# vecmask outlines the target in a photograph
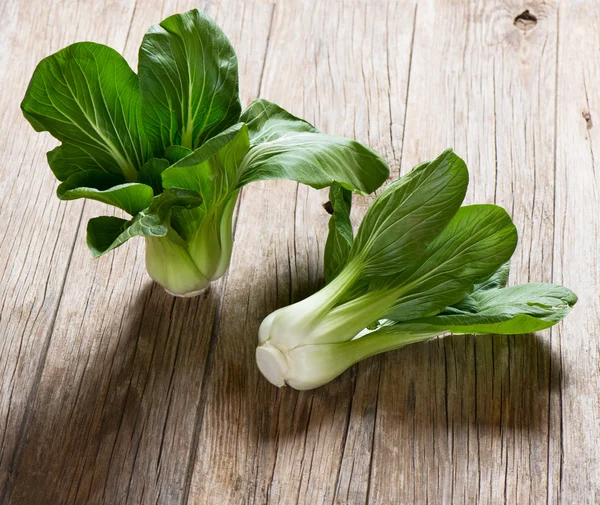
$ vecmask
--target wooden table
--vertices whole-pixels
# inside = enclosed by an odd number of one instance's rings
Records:
[[[576,290],[581,300],[563,325],[531,337],[463,336],[436,340],[368,360],[313,393],[275,388],[260,376],[254,360],[258,324],[270,311],[306,297],[322,283],[322,256],[328,216],[321,207],[327,195],[290,182],[258,183],[244,189],[239,205],[232,264],[228,274],[197,299],[185,300],[168,297],[145,273],[142,240],[136,240],[95,261],[84,244],[87,219],[113,211],[93,202],[59,202],[44,153],[56,144],[49,136],[36,134],[20,115],[19,103],[37,61],[73,41],[94,40],[121,50],[133,65],[144,30],[168,15],[199,5],[193,1],[107,0],[4,0],[0,5],[3,39],[0,55],[0,307],[0,505],[125,504],[459,504],[598,504],[600,493],[600,1],[549,2],[340,0],[217,1],[199,4],[221,24],[239,53],[243,103],[262,95],[331,133],[355,137],[383,153],[396,176],[451,145],[467,160],[471,175],[468,202],[495,202],[507,208],[520,230],[520,244],[513,262],[511,282],[554,281]],[[357,221],[367,204],[357,199]]]

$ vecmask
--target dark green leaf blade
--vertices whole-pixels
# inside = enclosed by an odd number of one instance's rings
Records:
[[[329,222],[329,231],[325,247],[324,256],[324,274],[326,282],[330,282],[339,273],[346,263],[353,241],[353,233],[350,215],[352,196],[352,192],[335,183],[330,187],[329,194],[329,202],[332,213]]]
[[[115,246],[111,247],[116,238],[128,227],[129,221],[113,216],[100,216],[89,220],[87,226],[87,233],[86,240],[88,247],[92,253],[93,257],[96,258],[108,251]]]
[[[492,205],[473,205],[460,208],[448,225],[428,247],[424,255],[398,275],[377,279],[372,282],[371,290],[396,286],[400,295],[392,309],[385,317],[397,321],[401,321],[434,315],[473,292],[475,283],[487,278],[512,256],[517,244],[517,233],[510,217],[502,208]]]
[[[532,283],[517,286],[474,293],[471,297],[474,303],[470,307],[470,312],[461,312],[418,319],[392,326],[398,331],[402,331],[409,327],[424,325],[428,327],[456,334],[521,334],[539,331],[551,327],[566,317],[577,301],[576,295],[567,288],[552,284]]]
[[[237,184],[243,159],[249,148],[249,143],[247,126],[242,123],[238,123],[220,134],[210,139],[202,146],[167,169],[162,175],[163,185],[168,188],[173,187],[186,188],[198,192],[203,198],[202,205],[190,210],[178,208],[172,213],[172,226],[183,239],[188,240],[195,236],[202,235],[205,218],[213,222],[228,208],[234,205],[238,193]]]
[[[148,206],[153,199],[153,191],[150,186],[139,183],[133,183],[119,184],[114,175],[94,170],[74,174],[57,188],[57,196],[63,200],[73,200],[81,198],[85,198],[94,200],[123,209],[133,216]]]
[[[201,204],[202,200],[198,193],[190,190],[175,188],[169,188],[160,195],[154,197],[148,208],[141,211],[128,221],[123,219],[111,216],[103,216],[90,219],[87,228],[87,244],[95,258],[119,246],[131,238],[138,236],[149,237],[158,237],[165,236],[169,231],[169,223],[172,211],[177,208],[194,208]]]
[[[79,188],[93,188],[100,191],[106,190],[118,185],[124,185],[125,179],[119,174],[114,174],[105,172],[98,170],[87,170],[89,171],[75,173],[57,187],[57,196],[61,199],[74,199],[72,198],[64,198],[66,192]]]
[[[172,164],[176,163],[185,157],[192,153],[192,150],[178,145],[174,145],[166,148],[164,152],[164,157]]]
[[[172,145],[178,145],[191,149],[197,148],[209,138],[219,133],[238,121],[241,109],[239,101],[237,59],[233,48],[222,30],[205,14],[196,9],[187,12],[170,16],[158,25],[152,26],[144,37],[139,54],[139,74],[142,99],[142,113],[147,133],[154,144],[166,148]]]
[[[198,192],[192,190],[180,188],[166,188],[162,194],[154,198],[148,209],[147,215],[157,215],[162,222],[168,222],[172,212],[176,208],[192,209],[200,206],[203,202],[202,198]]]
[[[237,182],[240,176],[240,168],[249,147],[248,131],[246,125],[239,123],[212,138],[199,148],[167,169],[162,174],[163,187],[167,188],[174,187],[190,189],[199,192],[203,199],[203,207],[208,209],[222,201],[231,193],[237,189]]]
[[[493,290],[497,290],[505,287],[507,283],[510,269],[510,261],[508,261],[500,266],[497,271],[492,274],[489,278],[475,284],[473,292],[454,304],[446,308],[439,314],[450,314],[459,313],[463,311],[470,311],[477,306],[477,302],[473,297],[474,294]]]
[[[367,194],[376,190],[389,177],[389,170],[384,160],[376,153],[356,141],[321,133],[308,123],[290,114],[276,105],[265,100],[257,100],[242,115],[242,121],[247,123],[252,146],[244,162],[243,174],[239,183],[240,187],[251,182],[263,180],[285,179],[292,180],[320,189],[337,182],[349,189]]]
[[[21,105],[24,116],[37,131],[47,131],[63,143],[48,154],[48,161],[57,178],[63,181],[75,173],[88,170],[99,170],[122,175],[130,182],[137,180],[137,172],[149,155],[150,147],[141,129],[140,96],[138,79],[122,56],[109,47],[90,42],[74,44],[44,59],[38,64]]]
[[[507,284],[510,271],[510,261],[508,261],[500,266],[496,272],[491,276],[487,279],[479,283],[475,284],[474,293],[487,290],[504,288]]]
[[[264,99],[258,99],[251,103],[241,114],[240,120],[248,125],[249,135],[252,145],[257,145],[262,143],[274,141],[292,132],[301,133],[301,132],[316,133],[320,133],[315,127],[306,121],[291,114],[274,103]]]
[[[163,236],[167,234],[168,228],[162,224],[158,216],[139,214],[129,221],[123,219],[111,216],[102,216],[93,218],[88,221],[86,242],[94,258],[98,257],[121,245],[128,240],[136,236]]]
[[[374,201],[368,210],[359,228],[349,258],[359,258],[364,264],[364,274],[370,276],[390,275],[401,271],[422,255],[425,249],[439,234],[450,221],[458,210],[465,196],[468,183],[468,172],[463,160],[448,149],[436,159],[419,165],[406,175],[397,179],[387,186]]]
[[[163,189],[161,176],[162,172],[168,168],[171,164],[167,159],[157,158],[152,158],[145,163],[141,168],[138,181],[151,187],[155,195],[162,193]]]

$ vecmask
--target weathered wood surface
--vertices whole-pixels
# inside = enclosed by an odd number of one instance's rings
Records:
[[[142,241],[133,241],[99,260],[92,260],[84,241],[86,221],[107,209],[92,202],[59,202],[43,153],[54,144],[49,136],[34,134],[17,107],[38,59],[76,40],[94,40],[112,45],[134,64],[138,45],[146,28],[169,14],[199,5],[192,1],[6,0],[0,4],[4,40],[0,54],[0,505],[61,504],[318,504],[463,503],[600,504],[600,2],[547,2],[340,0],[212,1],[199,4],[221,24],[239,52],[243,103],[263,95],[329,132],[358,138],[383,153],[396,175],[451,145],[467,160],[472,178],[468,201],[495,202],[508,208],[521,234],[510,282],[537,280],[563,282],[581,296],[573,315],[555,329],[526,337],[455,337],[414,346],[365,361],[330,384],[311,393],[271,387],[253,364],[256,332],[262,318],[275,308],[303,298],[320,285],[327,217],[321,207],[326,195],[286,181],[245,187],[239,204],[232,269],[203,296],[188,301],[167,296],[145,276]],[[515,20],[526,8],[536,19]],[[356,218],[365,208],[358,202]]]

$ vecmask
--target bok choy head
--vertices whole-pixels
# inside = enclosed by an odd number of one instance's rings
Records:
[[[291,179],[320,189],[336,183],[349,190],[367,194],[378,188],[388,176],[388,167],[376,153],[354,141],[320,133],[313,126],[265,100],[257,100],[243,112],[239,101],[237,58],[228,38],[209,17],[197,10],[169,17],[147,31],[140,48],[137,75],[121,55],[111,48],[91,42],[76,43],[42,60],[37,66],[21,106],[24,115],[36,131],[47,131],[62,143],[46,155],[51,169],[60,183],[56,195],[66,201],[85,197],[117,207],[130,215],[128,219],[108,215],[89,220],[86,239],[93,256],[102,255],[135,236],[146,237],[146,267],[151,277],[175,295],[193,296],[223,274],[229,265],[232,248],[232,217],[240,189],[249,182],[271,179]]]
[[[538,283],[506,287],[509,260],[517,244],[517,233],[510,216],[496,205],[477,205],[461,206],[468,186],[468,171],[463,161],[449,149],[433,161],[419,165],[408,174],[392,182],[372,202],[354,238],[349,216],[351,193],[336,184],[330,188],[330,199],[333,209],[325,251],[326,287],[304,300],[273,312],[261,323],[256,358],[260,370],[270,382],[278,386],[289,385],[297,389],[311,389],[330,381],[356,362],[373,355],[437,336],[452,333],[486,333],[515,334],[532,332],[550,327],[565,317],[578,299],[569,289],[557,285]]]

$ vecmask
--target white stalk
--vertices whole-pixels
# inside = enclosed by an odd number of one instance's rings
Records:
[[[375,331],[349,341],[331,344],[316,344],[300,345],[293,349],[283,350],[273,346],[268,341],[258,347],[256,351],[256,358],[258,367],[262,374],[274,385],[280,387],[287,385],[299,390],[307,390],[316,388],[334,379],[354,364],[368,357],[381,353],[400,348],[409,344],[429,339],[445,332],[438,330],[428,330],[430,331],[401,333],[397,332]]]
[[[183,297],[193,297],[202,293],[212,281],[219,279],[229,267],[233,244],[232,220],[238,193],[237,191],[221,206],[216,208],[204,217],[198,228],[187,243],[171,228],[166,237],[146,237],[146,265],[149,275],[171,295]]]
[[[198,270],[185,248],[166,237],[146,237],[146,269],[151,278],[163,287],[166,291],[175,296],[188,297],[199,295],[211,282]]]
[[[393,304],[398,294],[393,291],[378,291],[367,294],[335,307],[361,275],[362,261],[356,260],[347,265],[333,281],[318,292],[302,301],[275,311],[264,319],[259,329],[259,346],[256,351],[256,358],[259,369],[270,382],[279,387],[287,384],[297,389],[311,389],[330,381],[359,360],[387,349],[392,345],[398,345],[399,337],[374,339],[370,334],[363,333],[365,327],[381,318]]]

